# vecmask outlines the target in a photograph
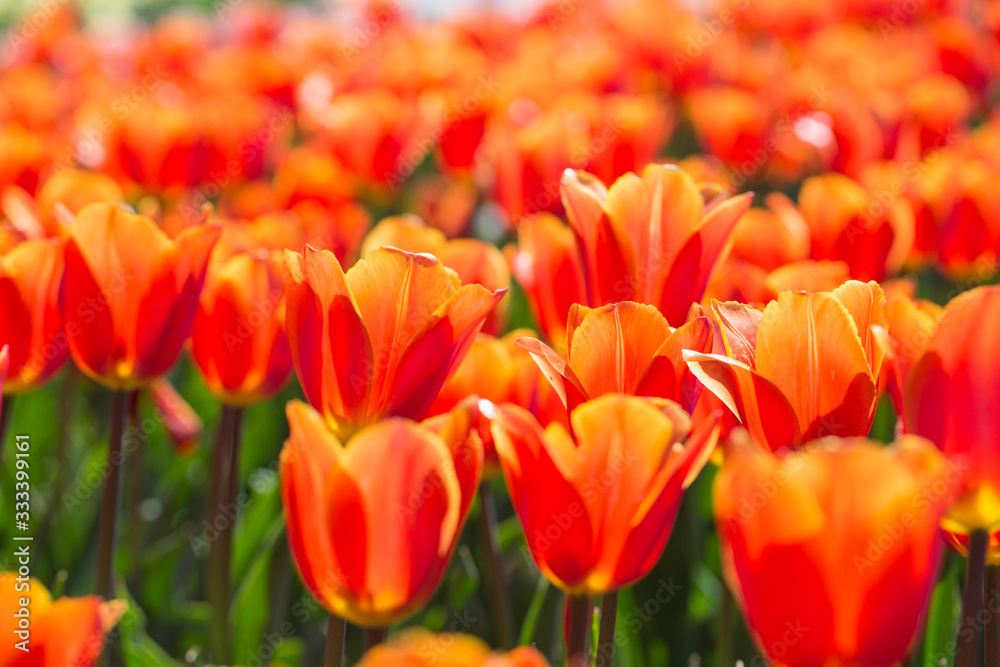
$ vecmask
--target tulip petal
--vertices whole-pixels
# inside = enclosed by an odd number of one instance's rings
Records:
[[[874,379],[878,379],[884,354],[876,342],[872,331],[873,327],[879,327],[884,330],[888,328],[889,323],[886,311],[886,297],[880,285],[873,281],[867,283],[851,280],[832,291],[833,296],[845,306],[854,320],[865,355],[869,361],[871,374]]]
[[[720,355],[685,352],[684,358],[694,375],[739,418],[757,444],[774,452],[798,446],[803,441],[797,418],[791,404],[775,384],[744,364]]]
[[[751,194],[743,194],[725,201],[711,210],[694,233],[678,251],[662,284],[654,297],[659,305],[660,310],[671,324],[679,324],[684,321],[691,303],[700,301],[712,276],[724,258],[732,241],[732,233],[741,216],[751,205],[753,198]]]
[[[713,344],[713,327],[707,317],[697,317],[672,332],[656,351],[651,363],[635,389],[634,394],[640,396],[652,396],[676,401],[688,414],[692,412],[701,392],[701,384],[689,369],[683,357],[684,350],[709,353]]]
[[[324,498],[325,480],[340,456],[342,447],[329,430],[320,414],[310,407],[297,401],[291,401],[286,410],[291,434],[283,447],[280,458],[282,498],[288,533],[289,545],[304,583],[319,600],[329,601],[328,590],[345,586],[344,575],[334,556],[333,545],[328,532],[320,528],[328,525],[326,504]],[[363,542],[355,547],[361,550]]]
[[[731,302],[713,302],[712,308],[718,319],[723,343],[727,355],[751,368],[755,368],[757,334],[763,313],[755,308],[742,304]]]
[[[760,375],[769,379],[788,400],[796,415],[804,442],[827,435],[858,436],[867,434],[875,408],[876,387],[851,313],[830,293],[809,294],[786,292],[765,308],[757,337],[756,370]]]
[[[544,343],[536,339],[528,337],[524,337],[517,340],[517,346],[527,351],[565,406],[570,409],[587,400],[587,396],[580,381],[564,359]]]
[[[429,315],[430,324],[409,341],[390,377],[390,391],[385,414],[402,416],[413,419],[421,419],[426,415],[441,389],[458,368],[475,339],[488,315],[505,294],[506,290],[491,292],[479,285],[464,285],[453,293],[436,311]]]

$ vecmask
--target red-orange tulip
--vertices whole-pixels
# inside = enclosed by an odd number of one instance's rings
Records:
[[[220,245],[213,256],[195,317],[191,335],[191,356],[213,393],[228,404],[244,406],[270,397],[284,385],[292,369],[292,359],[284,329],[284,274],[283,255],[278,252],[230,251]]]
[[[391,415],[417,419],[424,417],[444,383],[455,372],[490,311],[507,290],[493,292],[479,285],[462,285],[457,276],[431,255],[409,253],[393,248],[377,248],[345,273],[332,252],[306,249],[304,255],[286,252],[289,274],[287,286],[287,330],[295,368],[309,403],[321,410],[340,438],[347,440],[357,429]]]
[[[937,445],[945,455],[966,466],[968,471],[960,495],[948,512],[945,527],[961,534],[976,530],[995,531],[1000,525],[1000,384],[1000,365],[996,352],[996,342],[1000,333],[1000,285],[975,288],[955,298],[944,309],[937,327],[915,357],[904,389],[904,425],[907,432],[926,437]]]
[[[860,280],[879,280],[897,272],[910,251],[914,236],[914,220],[912,210],[907,199],[889,192],[870,193],[860,184],[843,175],[831,173],[807,179],[803,184],[798,201],[800,213],[810,229],[813,259],[846,261],[850,269],[851,277]]]
[[[513,405],[497,406],[492,432],[510,494],[534,559],[545,576],[569,593],[594,595],[619,588],[641,580],[657,562],[667,542],[683,494],[708,459],[715,444],[715,436],[694,437],[686,447],[681,445],[690,429],[690,418],[675,404],[667,401],[609,394],[578,406],[570,416],[575,441],[558,422],[543,429],[529,413]]]
[[[57,239],[36,239],[20,243],[0,259],[0,337],[10,348],[10,370],[4,389],[7,393],[19,393],[32,390],[45,383],[61,368],[69,353],[59,306],[59,292],[63,271],[62,243]]]
[[[684,357],[698,379],[730,408],[758,444],[776,452],[826,435],[867,436],[874,414],[883,350],[875,343],[872,327],[886,328],[884,295],[878,284],[850,281],[830,293],[784,292],[761,312],[738,303],[713,303],[720,323],[727,356],[684,352]]]
[[[714,334],[708,318],[700,317],[674,330],[655,307],[629,301],[592,309],[575,304],[568,315],[567,354],[565,359],[539,340],[532,338],[521,339],[518,344],[530,353],[569,410],[586,401],[610,393],[657,397],[677,402],[688,413],[692,412],[701,387],[687,367],[681,350],[710,352]]]
[[[199,225],[186,229],[173,241],[148,218],[132,214],[117,206],[108,204],[91,204],[77,214],[65,246],[65,271],[61,304],[70,351],[77,365],[93,379],[115,389],[134,389],[165,373],[175,362],[190,332],[212,249],[220,233],[219,226]]]
[[[806,448],[780,460],[747,444],[732,451],[715,483],[714,501],[725,575],[741,606],[748,626],[769,663],[786,667],[829,667],[834,664],[885,667],[898,664],[908,652],[935,581],[941,548],[939,520],[951,493],[948,464],[930,443],[916,437],[888,447],[861,439],[830,438],[813,442]]]
[[[53,601],[48,590],[37,580],[19,576],[17,572],[0,572],[0,632],[5,638],[0,647],[0,667],[92,667],[102,652],[107,634],[118,622],[127,609],[126,603],[119,601],[102,601],[100,597],[63,598]],[[19,634],[27,628],[28,633]],[[25,599],[28,605],[21,605]]]
[[[424,605],[442,579],[479,483],[483,464],[482,446],[472,427],[472,415],[459,408],[439,432],[403,418],[389,418],[360,431],[346,447],[338,440],[319,413],[307,405],[294,400],[287,408],[291,434],[281,454],[282,497],[292,553],[306,587],[331,613],[363,627],[387,626],[403,619]]]
[[[532,647],[522,647],[508,653],[491,652],[488,646],[479,638],[469,635],[447,633],[435,634],[419,628],[412,628],[393,638],[388,644],[381,644],[369,650],[359,662],[357,667],[549,667],[547,660]]]
[[[558,342],[572,302],[594,307],[627,300],[655,305],[673,327],[684,323],[691,303],[701,300],[713,272],[728,249],[734,227],[751,202],[751,194],[728,198],[713,186],[700,187],[688,173],[671,165],[648,165],[641,176],[631,173],[619,178],[609,189],[586,172],[568,171],[563,176],[562,196],[573,234],[561,231],[544,218],[523,224],[519,232],[520,250],[513,259],[513,273],[523,285],[547,335]]]

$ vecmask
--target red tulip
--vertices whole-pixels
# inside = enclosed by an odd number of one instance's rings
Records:
[[[219,226],[199,225],[186,229],[173,241],[148,218],[135,215],[111,204],[91,204],[77,214],[65,246],[65,270],[61,306],[71,354],[79,367],[93,379],[114,389],[134,389],[165,373],[175,362],[190,332],[207,268],[210,253],[220,233]]]

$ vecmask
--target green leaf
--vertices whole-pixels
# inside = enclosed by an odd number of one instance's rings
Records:
[[[953,565],[935,587],[927,619],[927,626],[922,649],[919,653],[922,667],[950,667],[954,664],[955,638],[961,614],[962,595],[959,583],[959,568]]]
[[[544,606],[546,598],[550,585],[549,581],[543,576],[539,576],[534,594],[532,598],[520,630],[518,640],[518,646],[528,646],[534,641],[536,628],[539,618]]]

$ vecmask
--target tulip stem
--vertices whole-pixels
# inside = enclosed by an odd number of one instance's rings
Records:
[[[124,461],[123,438],[127,416],[127,406],[129,392],[117,390],[112,393],[111,403],[108,454],[106,466],[107,476],[104,483],[99,531],[95,588],[96,594],[108,600],[113,599],[115,558],[117,547],[120,508],[122,496],[121,471]]]
[[[566,608],[567,620],[567,667],[590,667],[590,658],[587,646],[587,638],[591,630],[592,619],[591,614],[591,599],[587,596],[580,596],[569,594],[567,598]]]
[[[618,590],[603,594],[600,609],[600,621],[596,660],[596,667],[611,667],[615,645],[615,630],[618,601]]]
[[[733,611],[733,596],[726,584],[723,580],[721,591],[718,621],[717,646],[715,663],[716,667],[728,667],[733,664],[732,653]]]
[[[969,538],[969,551],[966,578],[964,588],[962,614],[959,630],[955,664],[956,667],[974,667],[978,666],[982,629],[979,616],[983,608],[983,591],[985,563],[988,543],[988,534],[981,529],[972,532]]]
[[[507,591],[506,578],[503,567],[501,551],[497,539],[497,514],[495,501],[488,482],[480,483],[479,496],[481,505],[479,519],[482,545],[486,561],[485,572],[492,609],[492,618],[496,626],[497,637],[500,648],[508,649],[513,648],[514,642],[513,617]]]
[[[219,537],[221,544],[220,568],[223,578],[221,584],[225,592],[226,605],[225,617],[227,632],[227,640],[226,645],[228,650],[230,644],[228,636],[229,618],[232,554],[236,523],[240,505],[237,501],[240,486],[239,471],[239,462],[241,447],[243,412],[243,408],[226,406],[222,409],[230,411],[230,441],[228,451],[229,458],[228,465],[228,488],[223,491],[225,501],[223,509],[228,519]]]
[[[386,641],[388,629],[385,627],[365,628],[365,649],[366,651]]]
[[[0,404],[0,455],[2,455],[7,434],[14,405],[15,395],[4,395]]]
[[[230,406],[223,404],[220,414],[210,482],[208,514],[210,528],[209,549],[208,595],[212,610],[212,641],[216,661],[222,664],[228,663],[229,641],[229,565],[225,550],[225,534],[232,519],[226,514],[227,502],[230,492],[230,453],[232,446],[233,421],[234,411]]]
[[[328,623],[325,652],[324,667],[341,667],[343,663],[347,622],[333,614],[331,614]]]
[[[989,565],[986,569],[986,582],[985,589],[987,598],[986,602],[987,618],[985,634],[986,665],[1000,665],[1000,619],[995,611],[996,605],[1000,600],[1000,565]]]

